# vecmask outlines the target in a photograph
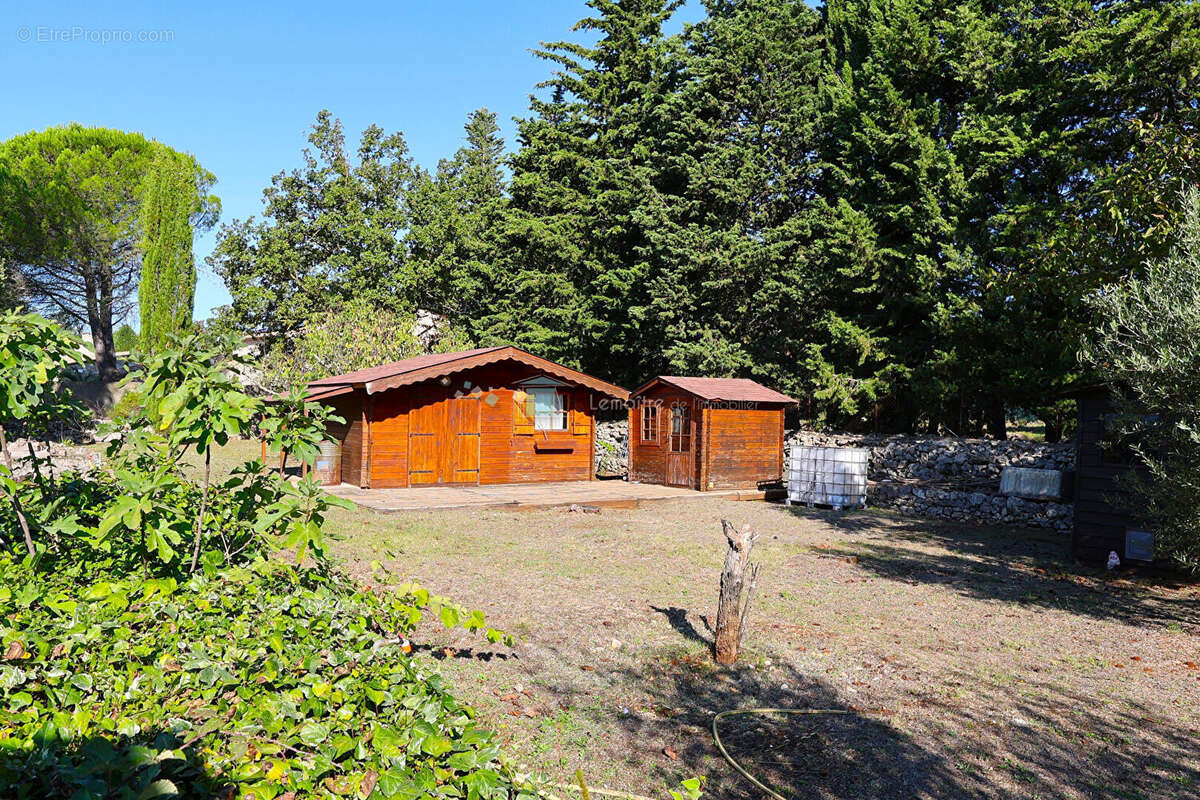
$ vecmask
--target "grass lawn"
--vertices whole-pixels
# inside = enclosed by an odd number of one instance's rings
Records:
[[[704,498],[601,513],[474,511],[384,515],[368,511],[335,512],[330,523],[336,557],[367,583],[372,560],[486,613],[491,623],[519,637],[512,650],[429,625],[419,644],[525,765],[564,781],[580,766],[592,784],[660,796],[681,777],[706,775],[710,797],[759,797],[718,755],[709,729],[715,712],[746,707],[828,708],[852,713],[819,717],[737,717],[721,722],[725,745],[750,771],[789,798],[1200,798],[1200,587],[1135,576],[1108,580],[1100,572],[1070,564],[1064,537],[1044,532],[951,525],[872,512],[833,513]],[[763,564],[740,666],[716,670],[708,654],[724,545],[721,517],[761,533],[755,556]]]

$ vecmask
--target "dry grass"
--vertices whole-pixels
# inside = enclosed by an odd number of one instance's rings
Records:
[[[470,511],[391,515],[338,511],[329,519],[336,555],[365,581],[376,558],[402,579],[414,579],[488,613],[489,621],[520,638],[512,651],[430,625],[419,644],[525,765],[564,781],[582,766],[590,783],[660,796],[683,776],[706,775],[708,797],[757,797],[716,752],[708,729],[715,711],[758,706],[828,708],[854,712],[836,717],[742,717],[725,721],[721,735],[737,758],[787,797],[870,798],[1199,798],[1200,782],[1200,588],[1140,575],[1109,580],[1100,572],[1069,563],[1065,538],[1038,531],[949,525],[872,512],[842,514],[705,498],[602,513]],[[742,661],[736,669],[716,669],[708,653],[724,544],[720,517],[761,532],[756,557],[763,565]],[[254,443],[238,442],[218,453],[217,472],[258,452]]]
[[[662,796],[681,777],[706,774],[710,797],[756,797],[716,753],[708,727],[715,711],[754,706],[835,708],[856,713],[832,717],[741,717],[724,722],[723,737],[737,757],[788,797],[1184,798],[1200,796],[1200,755],[1195,747],[1200,720],[1200,591],[1136,576],[1114,581],[1065,561],[1065,540],[1039,532],[944,525],[873,513],[840,514],[708,499],[596,514],[485,511],[382,515],[362,511],[336,514],[330,528],[345,537],[334,550],[365,577],[371,559],[477,608],[521,640],[512,652],[430,627],[422,645],[525,764],[563,781],[580,766],[594,783]],[[753,526],[762,536],[756,554],[763,567],[742,663],[736,670],[715,669],[708,654],[723,546],[719,518]]]

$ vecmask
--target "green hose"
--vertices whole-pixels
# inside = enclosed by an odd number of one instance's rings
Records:
[[[785,708],[751,708],[724,711],[715,715],[712,722],[712,731],[715,743],[723,756],[740,774],[757,787],[777,800],[789,800],[787,798],[758,780],[739,764],[728,752],[722,743],[718,731],[718,722],[725,717],[738,715],[777,714],[812,715],[821,714],[850,714],[861,713],[845,709],[807,709]]]

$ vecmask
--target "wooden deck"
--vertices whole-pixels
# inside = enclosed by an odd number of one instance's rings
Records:
[[[465,486],[431,486],[402,488],[364,489],[346,484],[326,487],[330,493],[349,500],[362,507],[385,513],[473,508],[502,508],[520,510],[578,505],[613,508],[634,508],[648,502],[685,498],[696,499],[721,497],[736,500],[766,500],[766,492],[750,490],[726,490],[703,492],[688,489],[615,480]]]

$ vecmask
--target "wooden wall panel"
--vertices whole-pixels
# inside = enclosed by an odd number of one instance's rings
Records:
[[[631,424],[629,435],[629,480],[640,482],[665,485],[667,481],[667,456],[669,447],[670,409],[673,403],[693,403],[694,397],[670,386],[660,385],[650,389],[646,394],[639,396],[630,414]],[[658,435],[655,441],[642,441],[642,416],[645,406],[652,403],[658,406]],[[698,447],[703,437],[702,430],[699,435],[693,435],[693,447]],[[693,424],[698,426],[700,415],[694,411],[692,415]],[[697,466],[703,458],[696,458]]]
[[[455,414],[478,403],[479,434],[450,440],[448,436],[432,437],[430,459],[452,460],[458,467],[456,473],[466,481],[475,467],[481,484],[586,480],[594,478],[594,397],[589,390],[570,386],[568,431],[517,435],[513,428],[513,388],[519,381],[542,374],[526,365],[513,362],[501,362],[454,374],[448,388],[435,381],[385,391],[373,396],[375,405],[371,427],[371,487],[409,486],[409,410],[413,394],[438,394],[448,399],[441,401],[456,408]],[[473,447],[478,454],[477,464],[467,464],[470,459],[455,450]],[[456,394],[471,399],[450,400]]]
[[[344,484],[359,485],[362,477],[361,467],[362,463],[361,454],[363,429],[362,418],[363,392],[355,392],[330,399],[324,403],[333,408],[336,414],[345,419],[346,423],[334,423],[328,429],[328,433],[341,443],[341,479]]]
[[[748,408],[709,408],[706,439],[708,472],[706,489],[727,488],[753,488],[763,483],[780,481],[782,477],[782,441],[780,431],[782,408]]]
[[[408,420],[409,396],[408,390],[400,389],[380,393],[374,396],[371,410],[369,460],[369,487],[374,488],[404,487],[408,485],[409,418]]]

